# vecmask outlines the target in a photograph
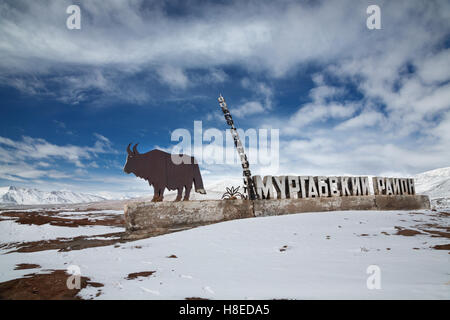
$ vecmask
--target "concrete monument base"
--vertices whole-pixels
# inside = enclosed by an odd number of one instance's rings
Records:
[[[271,216],[298,213],[345,210],[401,210],[430,209],[430,202],[428,196],[420,195],[369,195],[367,196],[358,196],[311,198],[263,200],[210,200],[175,202],[138,202],[125,205],[125,223],[127,232],[146,232],[156,234],[164,233],[171,229],[192,227],[230,220],[263,216]]]

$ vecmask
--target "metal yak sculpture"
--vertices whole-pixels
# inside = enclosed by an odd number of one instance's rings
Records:
[[[202,194],[206,194],[204,189],[199,167],[194,158],[186,155],[179,155],[184,161],[178,165],[172,161],[172,155],[166,152],[159,150],[153,150],[146,153],[142,154],[137,151],[137,144],[130,150],[131,143],[127,148],[128,155],[123,171],[128,174],[133,173],[138,177],[147,180],[149,184],[153,186],[154,190],[154,196],[152,200],[154,202],[162,201],[165,188],[169,190],[177,190],[176,202],[181,200],[183,188],[185,188],[185,195],[183,200],[189,200],[190,193],[192,188],[193,183],[195,187],[195,191]]]

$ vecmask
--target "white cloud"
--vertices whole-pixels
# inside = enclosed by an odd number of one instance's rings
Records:
[[[260,102],[256,101],[248,101],[241,105],[236,108],[233,108],[232,112],[233,116],[239,117],[243,117],[254,114],[258,114],[262,113],[266,110],[265,109],[261,104]]]
[[[360,114],[354,117],[339,124],[336,128],[342,130],[348,129],[351,128],[356,129],[354,128],[360,129],[364,127],[368,127],[373,126],[377,124],[382,124],[382,123],[385,118],[380,112],[372,111],[365,111]]]
[[[0,179],[10,180],[14,181],[26,179],[36,179],[44,177],[55,179],[69,178],[73,175],[54,169],[48,161],[57,160],[64,160],[69,162],[80,168],[85,167],[84,160],[89,160],[98,154],[111,153],[118,153],[112,148],[110,140],[99,134],[94,134],[97,139],[93,147],[68,145],[61,146],[50,143],[43,139],[24,136],[19,142],[5,137],[0,137],[0,153]],[[91,162],[90,166],[94,166],[95,162]]]
[[[74,32],[65,29],[61,16],[69,1],[45,1],[5,1],[0,4],[0,56],[1,83],[11,85],[31,94],[55,94],[71,103],[83,102],[90,89],[140,102],[150,98],[146,88],[121,88],[116,79],[146,71],[171,88],[182,90],[204,81],[226,82],[228,78],[221,70],[228,66],[238,66],[249,74],[240,84],[253,95],[241,101],[241,106],[231,112],[237,116],[265,111],[268,118],[261,125],[281,128],[283,141],[282,158],[284,169],[321,170],[373,173],[400,169],[416,172],[448,164],[450,146],[449,131],[449,49],[441,49],[450,29],[450,6],[448,1],[381,1],[382,30],[368,30],[365,25],[366,9],[371,1],[307,2],[247,2],[237,1],[227,4],[209,4],[192,8],[192,14],[184,16],[169,15],[164,12],[164,6],[154,2],[150,8],[143,8],[144,1],[82,2],[82,30]],[[310,101],[300,105],[289,117],[273,113],[274,91],[269,83],[284,78],[288,80],[295,73],[307,69],[310,65],[321,70],[313,78],[314,87],[310,92]],[[92,150],[64,145],[68,161],[79,164],[93,154]],[[56,157],[62,150],[37,139],[31,149],[48,158]],[[66,88],[57,93],[49,91],[41,78],[56,72]],[[209,76],[190,79],[193,69],[199,69]],[[11,145],[4,138],[0,151]],[[348,101],[342,99],[353,94],[360,96]],[[5,155],[4,161],[11,161],[11,155]],[[103,150],[100,145],[93,148]]]
[[[448,151],[450,147],[450,110],[448,110],[442,117],[442,119],[439,124],[434,127],[430,128],[429,133],[441,141],[441,143],[436,146],[439,147],[443,149],[442,151]]]
[[[432,54],[428,55],[423,61],[419,62],[419,75],[425,82],[429,83],[446,81],[450,79],[450,75],[447,68],[442,66],[450,66],[450,49],[446,49],[434,55]]]
[[[332,119],[342,120],[350,117],[356,112],[358,105],[350,102],[343,104],[339,102],[334,102],[325,103],[319,99],[319,101],[314,101],[303,106],[294,113],[289,119],[289,120],[279,124],[282,132],[288,135],[294,135],[303,131],[305,126],[322,122]]]
[[[326,64],[349,58],[348,68],[361,71],[366,74],[384,72],[387,77],[396,71],[397,61],[420,56],[420,61],[424,61],[422,74],[424,81],[440,81],[446,78],[445,71],[438,67],[448,60],[448,52],[422,58],[424,54],[450,27],[448,16],[449,7],[445,0],[428,3],[417,1],[385,1],[381,3],[384,30],[368,31],[365,24],[366,9],[370,2],[345,0],[333,3],[318,3],[287,1],[281,3],[262,1],[248,3],[236,1],[225,4],[190,4],[188,16],[168,15],[164,3],[139,1],[81,2],[82,30],[68,30],[62,22],[69,1],[47,0],[43,2],[19,0],[2,2],[0,18],[0,67],[3,75],[0,80],[31,94],[55,94],[48,90],[41,75],[49,75],[56,71],[64,85],[57,97],[71,103],[82,101],[89,92],[86,88],[94,88],[106,94],[120,92],[115,96],[140,103],[150,98],[145,86],[137,88],[122,88],[116,83],[125,75],[131,75],[141,71],[158,76],[162,82],[173,88],[186,89],[190,83],[186,71],[191,69],[218,70],[225,65],[238,65],[253,73],[266,73],[270,78],[289,76],[307,62]],[[374,66],[371,59],[380,55],[388,57],[383,66]],[[208,78],[221,82],[225,78],[223,73],[213,71]],[[264,106],[270,108],[266,100]]]
[[[249,78],[246,77],[241,80],[241,83],[242,87],[247,89],[254,93],[256,97],[260,99],[264,105],[264,109],[268,110],[272,109],[273,89],[270,87],[265,83],[249,79]]]
[[[313,76],[314,87],[310,92],[311,102],[301,105],[292,116],[285,118],[277,116],[270,119],[271,126],[281,128],[283,141],[281,151],[282,167],[288,172],[310,172],[326,174],[348,173],[375,174],[388,171],[410,173],[415,173],[438,167],[448,166],[450,155],[449,125],[450,103],[450,86],[446,82],[450,77],[448,65],[448,49],[439,49],[446,36],[444,24],[448,30],[449,20],[442,20],[450,11],[450,7],[442,2],[436,2],[434,6],[416,2],[391,2],[382,4],[383,31],[366,33],[347,55],[330,63],[321,73]],[[343,101],[353,86],[355,101]],[[421,12],[409,20],[410,12]]]
[[[266,71],[273,76],[283,76],[303,62],[334,58],[346,52],[364,31],[357,18],[365,19],[364,5],[350,1],[343,1],[336,4],[311,5],[287,1],[282,4],[267,1],[247,4],[238,1],[227,4],[205,4],[198,6],[193,3],[191,7],[192,14],[180,17],[165,13],[164,4],[150,3],[139,0],[104,2],[81,2],[82,30],[69,31],[61,21],[65,16],[65,10],[69,2],[52,0],[41,2],[20,1],[3,1],[0,19],[0,67],[5,75],[3,82],[7,82],[15,74],[16,86],[31,92],[43,91],[42,82],[17,77],[17,73],[38,75],[50,73],[55,70],[63,71],[63,79],[76,90],[88,85],[101,90],[109,90],[106,86],[113,86],[114,82],[92,73],[92,68],[106,70],[113,68],[122,72],[135,72],[146,70],[159,75],[161,80],[171,86],[186,88],[188,83],[185,69],[212,69],[229,64],[237,64],[255,72]],[[70,79],[71,65],[75,69],[80,66],[84,67],[87,79]],[[220,80],[222,76],[215,73],[216,78]],[[121,77],[119,72],[114,78]]]
[[[188,86],[189,82],[188,78],[184,73],[182,69],[173,67],[171,66],[164,66],[158,70],[158,73],[162,81],[171,87],[184,89]]]
[[[272,110],[273,104],[272,100],[274,94],[272,88],[265,83],[244,77],[241,81],[241,86],[251,92],[253,99],[247,100],[242,103],[236,107],[233,107],[231,110],[232,115],[238,117],[244,117],[249,115],[262,114]]]
[[[222,83],[228,80],[229,78],[229,77],[223,70],[219,69],[211,69],[203,81],[204,82]]]
[[[47,168],[51,166],[51,164],[47,162],[39,161],[36,165],[40,167],[42,167]]]

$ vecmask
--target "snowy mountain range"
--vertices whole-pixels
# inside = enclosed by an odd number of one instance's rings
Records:
[[[436,208],[450,208],[450,167],[446,167],[429,171],[416,175],[415,178],[416,192],[420,194],[424,194],[429,196],[433,207]]]
[[[422,173],[415,176],[416,180],[415,184],[416,186],[417,192],[429,195],[432,199],[446,197],[450,197],[450,167],[432,170]]]
[[[113,199],[111,197],[67,191],[43,191],[35,189],[10,186],[11,187],[0,187],[0,204],[9,205],[61,204],[83,203],[104,201]],[[439,208],[450,207],[450,166],[421,173],[415,176],[416,182],[416,192],[420,194],[425,194],[429,196],[432,201],[433,206]],[[237,178],[235,179],[223,179],[211,184],[205,184],[207,193],[206,195],[199,194],[192,191],[190,199],[195,200],[220,199],[226,187],[236,186],[241,186],[240,190],[242,193],[242,179]],[[176,196],[176,191],[166,191],[164,200],[169,201],[174,200]],[[122,197],[114,200],[121,200],[131,198],[129,197]]]
[[[0,188],[0,204],[19,205],[44,204],[69,204],[76,203],[95,202],[107,200],[106,198],[96,195],[72,192],[70,191],[42,191],[37,189],[25,188],[21,188],[13,186]]]

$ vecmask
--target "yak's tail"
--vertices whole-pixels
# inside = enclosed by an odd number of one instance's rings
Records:
[[[193,163],[193,172],[195,191],[198,193],[202,194],[206,194],[206,192],[204,188],[202,178],[200,172],[199,167],[197,163]]]

